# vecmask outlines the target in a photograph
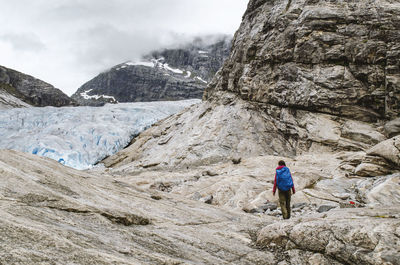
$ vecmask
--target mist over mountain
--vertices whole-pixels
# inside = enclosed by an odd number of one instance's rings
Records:
[[[219,69],[229,54],[231,43],[231,37],[222,35],[216,36],[208,36],[195,38],[192,42],[180,46],[176,48],[171,48],[155,51],[142,57],[140,61],[133,62],[129,61],[115,66],[108,71],[102,73],[79,88],[71,97],[82,105],[100,105],[105,103],[171,100],[178,100],[194,98],[201,98],[206,85],[210,82],[214,75]]]

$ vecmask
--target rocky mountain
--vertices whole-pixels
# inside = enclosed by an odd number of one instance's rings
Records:
[[[0,66],[0,103],[3,108],[27,106],[28,105],[40,107],[47,106],[53,106],[58,107],[63,106],[76,105],[76,103],[60,90],[45,82],[28,75],[19,72],[2,66]]]
[[[167,49],[160,51],[155,51],[143,57],[140,62],[128,62],[115,66],[108,71],[100,74],[80,87],[72,97],[76,101],[83,105],[100,105],[106,102],[136,102],[170,100],[178,100],[196,98],[201,98],[207,84],[222,65],[223,61],[229,55],[231,38],[227,36],[215,36],[206,38],[197,38],[191,43],[175,49]]]

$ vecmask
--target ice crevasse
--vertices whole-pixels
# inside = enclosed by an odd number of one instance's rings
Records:
[[[201,101],[193,98],[193,100],[137,103],[108,104],[102,107],[64,107],[60,108],[50,107],[38,108],[34,107],[9,109],[0,111],[0,149],[12,149],[47,157],[58,161],[68,166],[78,169],[87,169],[104,158],[117,152],[129,144],[133,137],[156,122],[180,111],[189,106]]]

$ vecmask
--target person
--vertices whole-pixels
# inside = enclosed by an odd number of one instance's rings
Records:
[[[273,195],[275,196],[276,190],[278,187],[279,203],[281,208],[282,214],[284,219],[289,219],[291,214],[291,209],[290,205],[291,197],[291,189],[295,195],[295,189],[293,179],[291,175],[290,171],[283,160],[280,160],[276,169],[273,191]]]

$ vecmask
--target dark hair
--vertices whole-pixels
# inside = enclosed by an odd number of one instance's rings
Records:
[[[282,160],[281,159],[278,163],[279,166],[286,166],[285,162]]]

